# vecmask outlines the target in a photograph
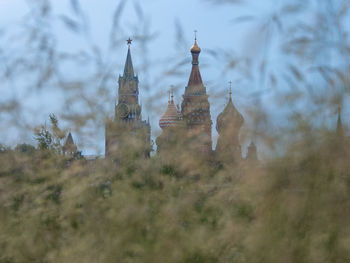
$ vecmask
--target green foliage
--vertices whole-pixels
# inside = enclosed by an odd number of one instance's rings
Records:
[[[63,130],[59,128],[58,121],[57,117],[53,114],[50,114],[50,122],[51,126],[49,128],[45,126],[41,126],[40,128],[36,130],[35,135],[35,139],[38,143],[38,149],[44,151],[51,151],[57,154],[62,154],[63,142],[63,140],[66,136],[66,132]]]
[[[41,128],[41,129],[36,132],[36,138],[35,138],[38,142],[38,148],[41,150],[48,150],[52,144],[52,140],[53,141],[51,133],[44,127]]]
[[[35,148],[34,146],[27,144],[19,144],[14,148],[15,152],[16,152],[24,154],[28,154],[30,155],[34,153],[36,149]]]
[[[4,146],[1,144],[0,145],[0,154],[3,153],[5,153],[8,149]]]
[[[231,169],[211,169],[206,165],[194,172],[185,169],[162,164],[157,158],[145,159],[135,159],[133,164],[114,164],[108,160],[98,160],[94,162],[74,161],[68,166],[56,156],[43,158],[39,155],[19,155],[15,151],[4,154],[0,160],[0,172],[7,175],[0,177],[0,199],[2,204],[0,214],[1,233],[0,238],[1,252],[0,259],[5,262],[24,262],[28,261],[57,262],[120,262],[280,262],[286,258],[290,262],[348,262],[350,255],[348,250],[350,210],[349,195],[350,191],[348,155],[338,156],[332,151],[333,137],[329,136],[315,145],[312,149],[303,147],[308,143],[302,141],[292,146],[284,157],[273,159],[263,166],[253,167],[241,167],[242,177],[231,177],[237,172]],[[172,176],[181,172],[181,176]]]
[[[186,145],[172,141],[173,152],[165,158],[144,159],[139,151],[126,151],[125,159],[117,164],[107,159],[86,162],[79,151],[69,158],[62,155],[62,142],[66,134],[60,127],[57,117],[50,114],[50,125],[40,127],[35,134],[38,150],[27,144],[17,145],[13,151],[0,144],[0,263],[33,262],[200,262],[271,263],[275,262],[306,263],[350,262],[350,165],[349,140],[343,132],[330,132],[327,128],[319,129],[320,122],[348,99],[349,83],[349,66],[348,27],[342,26],[348,19],[349,3],[327,0],[313,8],[310,1],[285,0],[261,17],[247,16],[234,19],[236,21],[258,23],[259,35],[254,31],[248,42],[254,43],[252,58],[236,57],[234,51],[217,49],[210,54],[231,74],[231,69],[244,86],[262,88],[248,93],[250,103],[245,110],[250,117],[254,127],[253,134],[270,149],[277,151],[261,164],[243,163],[233,167],[219,163],[207,163],[181,151]],[[26,48],[17,53],[15,48],[1,48],[5,68],[14,69],[0,76],[10,86],[16,78],[21,82],[28,72],[39,77],[29,85],[37,92],[45,86],[57,86],[69,97],[66,102],[67,109],[83,108],[84,112],[64,116],[82,130],[92,120],[102,120],[105,115],[102,108],[112,103],[109,87],[115,84],[115,64],[108,60],[125,37],[118,32],[125,1],[120,2],[115,12],[108,55],[91,42],[88,49],[69,52],[56,50],[59,42],[52,33],[54,14],[50,1],[28,1],[30,12],[26,17],[25,29],[32,37],[23,37]],[[77,1],[71,0],[74,18],[63,15],[61,19],[69,30],[91,41],[88,20]],[[268,118],[258,93],[264,96],[273,89],[277,89],[272,95],[278,98],[276,112],[288,109],[288,113],[278,120],[288,120],[288,126],[275,133],[275,124]],[[138,32],[138,38],[142,44],[145,64],[139,68],[150,69],[152,59],[147,59],[147,45],[152,38],[147,16],[142,15],[133,27],[147,29],[145,34]],[[183,82],[182,66],[186,66],[182,56],[169,55],[164,68],[167,75],[178,75]],[[87,66],[89,74],[81,78],[67,77],[60,71],[68,60],[74,63],[67,68]],[[1,114],[5,111],[19,124],[17,109],[23,104],[16,101],[1,104]],[[209,0],[215,4],[241,4],[250,0]],[[147,86],[164,89],[164,82],[148,83]],[[339,63],[328,63],[327,50]],[[179,26],[178,41],[187,44]],[[140,7],[135,0],[135,8],[141,13]],[[322,79],[314,77],[313,72],[319,73]],[[304,102],[308,107],[298,107]],[[243,43],[248,49],[250,43]],[[273,103],[269,95],[268,103]]]

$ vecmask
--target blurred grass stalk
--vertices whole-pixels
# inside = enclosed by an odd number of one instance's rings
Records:
[[[251,85],[261,84],[261,92],[257,92],[255,103],[244,110],[252,121],[246,132],[255,136],[261,145],[259,165],[214,166],[181,152],[181,148],[166,160],[158,156],[146,159],[131,155],[122,165],[101,158],[92,162],[79,156],[63,155],[63,139],[68,132],[55,126],[55,119],[37,130],[31,125],[24,104],[17,98],[1,102],[1,119],[8,125],[18,127],[33,136],[35,129],[39,144],[35,147],[27,144],[0,145],[0,262],[263,262],[350,262],[350,176],[348,127],[340,118],[336,124],[339,111],[348,112],[349,90],[349,61],[348,16],[349,1],[324,1],[323,5],[310,1],[284,1],[268,14],[250,19],[238,19],[237,23],[248,22],[258,26],[265,35],[261,56],[255,61],[247,62]],[[62,116],[76,132],[92,136],[91,126],[103,123],[112,95],[109,89],[114,83],[114,66],[90,40],[88,20],[78,1],[71,0],[73,16],[55,16],[49,1],[28,1],[30,12],[18,31],[0,33],[0,54],[6,66],[0,77],[5,86],[24,85],[26,92],[46,90],[64,90],[68,112]],[[52,24],[58,20],[65,24],[67,28],[86,40],[86,48],[75,53],[63,52],[57,49],[57,40],[52,31]],[[126,1],[120,1],[113,19],[109,51],[113,53],[124,40],[125,33],[119,25]],[[264,107],[263,94],[272,89],[275,106],[282,114],[273,119]],[[87,65],[91,73],[85,76],[67,78],[63,73],[67,63],[72,67]],[[140,28],[135,34],[144,45],[144,55],[153,35]],[[146,16],[136,0],[135,7],[139,15],[136,24],[146,25]],[[246,1],[212,1],[215,4],[244,5]],[[181,72],[184,58],[178,57],[174,63],[174,70]],[[20,40],[14,50],[5,46],[12,37]],[[227,68],[236,69],[237,61],[229,60]],[[281,58],[278,66],[271,64],[270,57]],[[283,52],[276,57],[274,47]],[[241,133],[242,140],[250,136]],[[145,58],[144,71],[149,60]],[[158,87],[154,82],[147,86]]]

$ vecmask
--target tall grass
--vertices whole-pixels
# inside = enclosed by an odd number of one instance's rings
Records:
[[[28,1],[32,11],[26,18],[28,30],[24,36],[29,45],[17,47],[21,53],[12,53],[2,47],[6,41],[0,42],[0,54],[5,58],[6,70],[1,72],[0,77],[6,84],[25,85],[27,91],[39,90],[65,91],[67,95],[65,103],[71,108],[58,118],[51,114],[50,123],[36,128],[27,121],[25,104],[15,98],[3,101],[1,105],[2,122],[36,139],[37,145],[21,144],[15,146],[2,142],[0,149],[0,262],[231,262],[337,262],[350,262],[350,163],[350,140],[345,122],[336,126],[338,110],[346,113],[349,88],[349,64],[345,58],[350,52],[347,34],[348,1],[325,1],[322,7],[311,1],[287,1],[271,12],[270,16],[257,17],[247,16],[232,19],[236,23],[251,23],[262,27],[267,36],[261,44],[265,47],[258,61],[237,60],[232,56],[216,59],[229,63],[226,67],[250,72],[252,85],[257,82],[262,85],[261,92],[257,92],[255,103],[244,109],[245,115],[251,125],[241,131],[241,140],[255,137],[259,148],[259,163],[242,160],[236,164],[211,162],[198,158],[176,143],[170,153],[147,158],[130,154],[121,164],[102,157],[92,161],[79,155],[64,155],[63,148],[67,132],[60,124],[67,122],[78,135],[96,140],[91,128],[103,124],[108,111],[105,106],[111,94],[108,87],[113,80],[113,66],[101,56],[101,51],[90,42],[88,21],[78,1],[71,1],[74,17],[63,15],[58,18],[65,26],[86,41],[86,51],[74,53],[61,52],[56,45],[50,27],[57,17],[52,12],[50,1]],[[109,41],[112,54],[124,38],[119,24],[126,1],[120,1],[116,9]],[[61,71],[67,63],[77,68],[83,64],[91,66],[91,75],[78,78],[62,76]],[[279,71],[269,62],[275,46],[281,49]],[[136,35],[144,45],[145,55],[152,37],[147,30]],[[265,108],[263,98],[266,90],[273,91],[270,101],[278,115]],[[210,0],[201,4],[244,5],[247,1],[220,1]],[[147,28],[147,18],[140,5],[134,4],[139,13],[137,23],[142,23]],[[18,31],[9,29],[0,38],[16,35]],[[178,24],[178,35],[181,39],[181,28]],[[182,57],[177,64],[180,71]]]

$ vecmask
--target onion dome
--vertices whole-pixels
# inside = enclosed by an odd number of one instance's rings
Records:
[[[182,119],[182,117],[181,113],[177,107],[175,106],[173,98],[173,93],[171,96],[171,100],[168,101],[168,107],[166,111],[163,114],[160,120],[159,121],[159,126],[163,129],[169,127],[174,127],[179,126]]]
[[[191,52],[194,53],[200,53],[201,51],[201,50],[197,43],[197,39],[196,38],[193,47],[192,45]]]
[[[205,91],[202,79],[199,68],[199,55],[201,51],[197,43],[197,39],[195,37],[195,41],[194,44],[191,49],[192,57],[192,68],[190,76],[187,87],[191,87],[188,89],[186,89],[185,93],[205,93]]]
[[[228,128],[230,129],[239,130],[242,126],[244,122],[244,119],[240,112],[237,110],[232,101],[232,93],[230,89],[230,96],[229,101],[222,113],[221,112],[217,118],[217,123],[216,128],[219,133],[224,130]]]

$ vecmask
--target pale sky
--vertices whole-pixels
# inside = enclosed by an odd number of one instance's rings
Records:
[[[194,30],[198,30],[198,42],[202,50],[200,58],[202,78],[207,88],[207,92],[210,96],[214,143],[217,135],[215,128],[217,116],[224,107],[227,98],[228,82],[233,80],[233,100],[237,108],[244,114],[244,109],[254,103],[251,94],[266,88],[258,86],[257,81],[248,81],[234,70],[225,70],[227,65],[223,62],[213,58],[212,52],[216,52],[225,58],[224,51],[237,57],[247,57],[258,63],[262,53],[266,51],[263,44],[266,39],[265,33],[254,23],[233,23],[235,18],[245,16],[255,16],[262,24],[273,12],[277,12],[285,1],[281,0],[257,1],[251,0],[239,5],[214,5],[213,1],[193,0],[128,0],[120,20],[123,35],[133,37],[140,28],[134,27],[138,18],[135,7],[138,2],[148,23],[148,30],[156,35],[148,47],[151,68],[146,76],[139,74],[140,88],[144,109],[144,118],[150,115],[153,140],[159,133],[158,121],[167,104],[167,95],[170,85],[180,85],[174,97],[179,104],[190,74],[191,66],[189,62],[183,77],[159,76],[164,68],[164,59],[175,56],[190,60],[190,54],[189,50],[193,43]],[[81,7],[88,17],[91,30],[90,40],[103,51],[107,51],[109,33],[113,12],[121,1],[103,0],[79,0]],[[49,92],[42,95],[34,94],[32,98],[26,98],[28,107],[37,107],[35,122],[39,124],[45,122],[49,113],[54,112],[59,116],[62,110],[60,102],[63,98],[59,94]],[[9,30],[28,12],[28,6],[25,0],[0,0],[0,27]],[[79,39],[73,34],[69,33],[63,25],[58,22],[54,32],[59,39],[59,48],[63,50],[81,50],[85,45],[84,40]],[[103,54],[107,60],[116,65],[115,74],[116,78],[121,73],[126,54],[126,45],[121,43],[117,53],[109,58],[107,52]],[[53,0],[54,14],[71,16],[72,12],[69,0]],[[134,65],[137,71],[141,67],[143,51],[136,39],[132,46],[132,54]],[[158,100],[157,109],[161,112],[155,112],[146,105],[148,99],[153,98],[156,93]],[[176,25],[180,25],[183,31],[183,38],[186,45],[180,46],[176,40],[177,32]],[[279,53],[269,49],[269,60],[278,68]],[[143,90],[143,85],[152,83],[155,79],[160,79],[159,87],[147,91]],[[15,141],[21,140],[21,137],[15,139],[2,131],[0,141],[10,140]],[[98,139],[97,145],[103,145],[103,135],[100,128]],[[18,89],[14,96],[21,97],[23,91]],[[84,145],[84,139],[77,138],[80,144]],[[98,153],[103,153],[103,149],[99,146]],[[74,72],[79,72],[79,69],[69,69]],[[117,86],[110,88],[117,90]],[[288,0],[293,3],[298,1]],[[93,149],[86,152],[92,153]],[[270,49],[274,49],[273,44]]]

